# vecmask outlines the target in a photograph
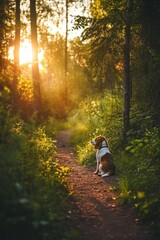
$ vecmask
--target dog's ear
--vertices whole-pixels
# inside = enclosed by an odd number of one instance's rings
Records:
[[[104,139],[106,143],[107,148],[109,148],[109,144],[107,139],[106,141],[105,137]]]
[[[95,139],[96,143],[95,148],[98,149],[100,149],[102,146],[102,142],[105,140],[106,141],[104,137],[100,136],[99,136]]]
[[[103,141],[105,141],[107,147],[109,147],[108,142],[105,137],[101,136],[98,136],[95,140],[96,144],[95,147],[96,149],[100,149],[102,146]]]
[[[109,147],[108,139],[107,141],[105,138],[106,146]]]

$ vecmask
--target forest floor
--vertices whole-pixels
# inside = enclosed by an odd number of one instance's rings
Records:
[[[70,170],[67,176],[67,180],[70,188],[73,192],[71,196],[68,200],[69,208],[67,219],[68,228],[74,233],[79,232],[79,236],[77,236],[77,240],[150,240],[155,240],[156,238],[147,228],[143,226],[137,218],[131,207],[119,203],[118,198],[118,193],[113,189],[117,182],[117,176],[112,176],[103,178],[99,177],[93,173],[95,169],[92,167],[87,167],[83,166],[77,162],[75,154],[70,144],[70,140],[71,130],[65,130],[59,132],[56,137],[57,143],[57,158],[61,166],[69,167]]]

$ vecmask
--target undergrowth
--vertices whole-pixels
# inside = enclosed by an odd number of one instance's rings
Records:
[[[66,168],[60,167],[55,157],[56,149],[54,140],[50,129],[43,126],[36,127],[34,123],[27,124],[17,117],[12,116],[9,108],[3,104],[0,104],[0,204],[1,208],[0,215],[0,238],[3,240],[17,239],[18,240],[22,239],[39,240],[43,239],[47,240],[60,239],[67,239],[68,235],[66,228],[65,216],[67,211],[66,200],[70,193],[66,183],[65,176],[68,169]],[[52,127],[52,133],[54,130]]]
[[[95,151],[91,145],[90,141],[99,135],[104,135],[108,141],[114,157],[114,155],[120,147],[122,143],[121,144],[122,128],[122,102],[117,99],[119,98],[113,98],[111,94],[105,93],[103,98],[98,97],[94,99],[90,97],[84,101],[80,103],[79,109],[76,112],[70,119],[71,126],[74,126],[73,129],[72,139],[71,140],[73,145],[77,151],[79,161],[87,165],[96,165],[95,156]]]
[[[159,176],[160,168],[160,140],[159,127],[152,124],[152,116],[148,113],[142,114],[143,118],[137,120],[137,116],[135,115],[132,120],[132,124],[136,124],[137,130],[133,128],[129,133],[128,140],[129,138],[128,144],[125,149],[118,157],[120,162],[119,167],[121,173],[121,177],[119,180],[119,189],[121,192],[121,198],[123,202],[128,202],[132,204],[137,211],[141,219],[152,227],[156,232],[160,233],[159,229],[160,225],[160,194],[158,190],[160,183],[160,174]],[[139,111],[137,111],[137,115],[139,115]],[[140,125],[138,127],[138,121]]]

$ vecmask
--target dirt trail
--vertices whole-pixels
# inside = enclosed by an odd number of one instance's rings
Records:
[[[124,205],[119,205],[117,199],[117,193],[113,192],[113,188],[116,183],[116,176],[109,177],[103,178],[97,176],[93,174],[95,168],[87,168],[79,164],[76,160],[76,156],[72,149],[70,145],[70,133],[69,129],[64,131],[60,131],[56,138],[57,142],[57,157],[61,165],[64,166],[69,167],[71,170],[67,177],[69,185],[70,185],[73,191],[73,195],[69,200],[68,225],[70,229],[74,229],[78,231],[80,235],[77,240],[136,240],[155,240],[156,238],[152,236],[152,234],[143,227],[135,219],[135,217],[131,209]]]

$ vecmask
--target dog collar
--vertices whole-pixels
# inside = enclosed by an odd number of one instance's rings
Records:
[[[102,146],[99,150],[103,148],[107,148],[107,146]]]

